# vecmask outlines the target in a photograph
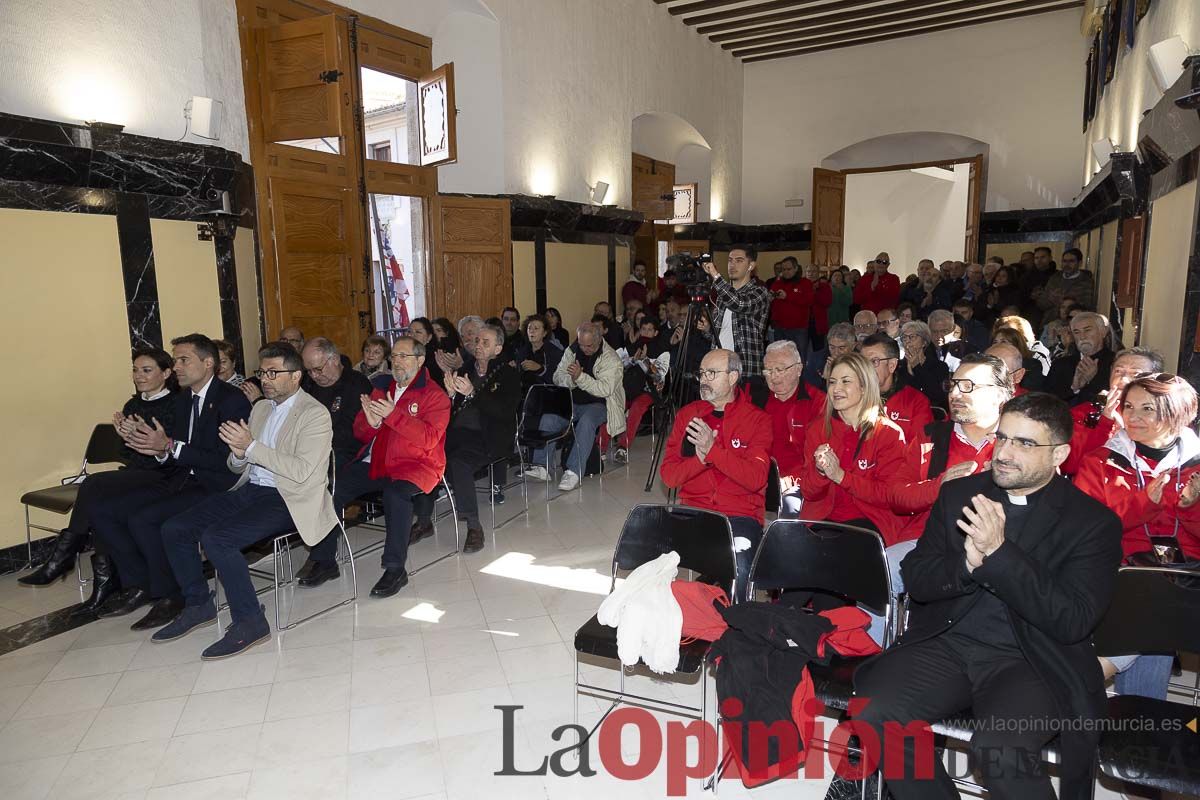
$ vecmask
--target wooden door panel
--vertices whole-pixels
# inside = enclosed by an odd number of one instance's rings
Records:
[[[980,231],[981,215],[983,204],[983,193],[985,181],[983,155],[974,158],[969,165],[968,202],[965,236],[965,259],[969,264],[980,260]]]
[[[427,44],[414,42],[377,32],[365,27],[360,27],[358,33],[359,60],[364,65],[416,81],[431,69],[431,49]]]
[[[345,186],[354,183],[345,157],[328,153],[269,142],[266,146],[267,156],[267,164],[270,174],[275,177]]]
[[[509,201],[501,200],[438,196],[433,201],[433,238],[436,256],[432,262],[440,267],[431,273],[431,303],[437,314],[455,319],[468,314],[492,315],[513,302],[512,260]]]
[[[261,33],[262,47],[264,125],[267,141],[278,141],[343,136],[341,81],[347,79],[348,60],[339,45],[337,18],[332,13],[264,29]],[[330,81],[329,76],[338,73],[340,77]]]
[[[632,156],[632,200],[634,209],[643,213],[647,221],[659,219],[668,221],[674,214],[674,203],[675,165],[665,162],[657,161],[635,152]]]
[[[844,238],[845,190],[846,181],[844,173],[814,167],[813,176],[812,264],[820,266],[835,266],[841,264]]]

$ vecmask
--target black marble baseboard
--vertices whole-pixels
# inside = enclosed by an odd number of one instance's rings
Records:
[[[25,569],[30,560],[26,542],[22,541],[18,544],[0,549],[0,575],[10,574]],[[37,564],[46,560],[52,551],[56,537],[52,535],[32,540],[33,563]],[[45,534],[42,530],[34,533]]]

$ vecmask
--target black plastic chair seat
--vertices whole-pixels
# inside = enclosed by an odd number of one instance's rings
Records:
[[[79,484],[68,484],[30,491],[20,497],[20,502],[25,505],[57,513],[64,514],[70,512],[75,504],[79,490]]]
[[[1200,795],[1200,734],[1185,726],[1196,725],[1197,710],[1195,706],[1142,697],[1117,695],[1108,699],[1108,713],[1111,723],[1102,736],[1099,747],[1099,762],[1101,770],[1108,776],[1131,780],[1139,785],[1153,787],[1177,794]]]
[[[614,660],[618,659],[617,633],[616,629],[600,623],[594,614],[575,634],[575,648],[578,653],[586,654]],[[697,641],[687,644],[680,644],[680,661],[676,673],[695,674],[703,665],[710,643],[705,641]]]
[[[567,438],[568,434],[566,430],[557,433],[537,432],[532,432],[522,433],[519,438],[521,444],[527,446],[541,446],[553,442],[560,441]]]

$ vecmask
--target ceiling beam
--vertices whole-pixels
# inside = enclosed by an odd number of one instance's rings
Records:
[[[682,22],[687,25],[698,25],[736,19],[755,14],[792,8],[799,8],[817,5],[827,0],[772,0],[768,2],[764,2],[725,11],[721,11],[684,18]]]
[[[801,46],[838,41],[854,35],[871,35],[898,32],[921,26],[957,22],[966,22],[991,15],[1007,12],[1028,10],[1045,5],[1056,0],[1007,0],[1002,4],[980,8],[980,0],[969,0],[955,4],[956,8],[944,9],[956,13],[945,13],[940,16],[925,16],[926,13],[939,13],[941,9],[934,9],[928,12],[906,12],[891,16],[844,23],[824,29],[765,37],[755,47],[753,41],[721,45],[726,49],[732,49],[732,54],[736,57],[752,56],[780,49],[780,43],[796,44]]]
[[[782,22],[791,22],[843,10],[868,6],[878,6],[879,0],[841,0],[817,8],[789,11],[755,17],[715,23],[698,27],[697,32],[703,35],[745,28],[751,26]],[[687,23],[689,19],[685,18],[682,22]],[[886,6],[879,11],[887,11]]]
[[[807,21],[795,18],[788,22],[713,34],[709,38],[715,43],[720,43],[773,34],[784,33],[818,27],[850,20],[859,20],[866,24],[866,19],[873,15],[891,14],[896,11],[911,10],[946,4],[953,0],[904,0],[893,5],[846,11],[841,13],[818,17]],[[860,6],[860,3],[851,3],[852,8]],[[732,49],[734,45],[726,45],[724,49]],[[928,13],[935,13],[933,8]]]
[[[696,12],[701,12],[736,4],[746,0],[698,0],[694,2],[689,2],[669,8],[669,13],[676,16]],[[669,2],[672,0],[656,0],[656,2]]]
[[[776,52],[744,58],[743,63],[752,63],[845,48],[948,30],[1053,12],[1083,6],[1085,0],[1069,0],[1041,8],[1010,13],[963,22],[944,24],[892,33],[870,36],[824,45],[815,46],[810,42],[808,46],[800,47],[783,46]]]

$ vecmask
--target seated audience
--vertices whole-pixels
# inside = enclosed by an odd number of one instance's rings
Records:
[[[853,322],[853,326],[856,339],[860,345],[868,337],[878,332],[879,326],[876,314],[872,311],[868,310],[861,310],[854,315]]]
[[[76,557],[84,548],[93,529],[92,516],[96,505],[102,501],[117,502],[124,494],[162,483],[166,472],[154,457],[136,452],[129,446],[128,437],[141,424],[157,425],[172,430],[178,385],[172,369],[173,361],[170,355],[158,348],[139,348],[132,353],[132,380],[136,392],[113,417],[112,422],[118,433],[126,442],[121,451],[128,464],[122,469],[92,473],[81,483],[66,526],[57,537],[49,558],[30,574],[19,578],[19,584],[36,587],[47,586],[68,575],[75,565]],[[95,552],[92,556],[93,582],[91,597],[79,609],[80,614],[93,612],[119,589],[111,558],[103,552],[98,538]]]
[[[450,337],[457,338],[457,332],[450,320],[444,317],[440,317],[432,321],[432,329],[434,334],[435,340],[439,344]]]
[[[992,279],[990,288],[985,297],[985,305],[991,317],[996,318],[1005,315],[1004,310],[1011,306],[1021,307],[1023,301],[1021,290],[1013,276],[1012,269],[1006,266],[1001,266],[996,269]]]
[[[1107,318],[1095,312],[1080,312],[1072,318],[1070,326],[1075,345],[1075,352],[1059,359],[1050,366],[1046,381],[1046,391],[1067,401],[1072,405],[1092,400],[1107,387],[1114,354],[1109,345],[1109,327]]]
[[[928,324],[938,358],[944,362],[950,372],[957,368],[958,363],[968,351],[966,343],[962,341],[956,321],[952,312],[946,310],[938,309],[930,313],[928,317]]]
[[[360,409],[354,421],[354,434],[362,445],[354,460],[337,471],[333,506],[341,513],[347,504],[364,495],[381,492],[385,516],[386,535],[381,561],[384,572],[371,590],[371,597],[392,597],[408,583],[406,564],[410,538],[416,533],[412,524],[414,496],[432,491],[445,471],[445,437],[450,415],[450,401],[444,388],[433,384],[424,366],[425,348],[409,336],[402,336],[395,341],[391,350],[392,380],[385,389],[374,388],[369,396],[359,397]],[[311,549],[306,569],[307,579],[299,581],[301,586],[315,586],[337,575],[336,555],[339,532],[335,528]]]
[[[824,392],[827,384],[829,366],[834,359],[854,351],[857,344],[857,338],[853,327],[847,321],[832,325],[826,336],[826,348],[813,353],[804,367],[804,380]]]
[[[823,419],[810,425],[805,435],[803,464],[800,479],[806,518],[849,524],[878,531],[888,545],[895,544],[904,527],[904,520],[892,512],[886,504],[873,503],[846,490],[844,482],[850,474],[869,480],[883,481],[903,472],[905,461],[903,432],[885,416],[875,371],[862,354],[850,353],[833,359]]]
[[[1039,340],[1052,351],[1058,343],[1054,336],[1053,331],[1057,326],[1065,326],[1069,328],[1069,323],[1075,312],[1088,310],[1071,298],[1065,298],[1058,305],[1057,315],[1044,324]]]
[[[903,355],[903,349],[900,343],[900,333],[901,321],[895,309],[889,308],[880,311],[877,315],[878,331],[892,339],[897,343],[897,347],[900,348],[901,356]]]
[[[390,366],[388,362],[388,354],[390,350],[390,345],[385,337],[375,334],[366,338],[362,344],[360,361],[354,365],[354,369],[371,381],[381,375],[387,375],[390,371]],[[299,349],[304,348],[302,343]]]
[[[689,301],[688,289],[683,284],[679,283],[676,271],[668,268],[664,273],[659,281],[659,304],[673,299],[676,303],[686,305]]]
[[[443,349],[434,354],[434,359],[443,374],[467,368],[473,356],[474,340],[480,327],[484,324],[484,320],[476,315],[468,315],[461,318],[457,324],[458,346],[454,351]]]
[[[1197,413],[1197,393],[1184,379],[1162,372],[1132,378],[1121,390],[1118,412],[1121,424],[1103,447],[1084,457],[1074,485],[1117,513],[1124,529],[1121,545],[1126,564],[1147,566],[1183,561],[1200,566],[1200,478],[1200,440],[1190,426]],[[1165,700],[1173,661],[1172,655],[1143,655],[1100,659],[1108,674],[1115,673],[1116,692]],[[1170,557],[1161,554],[1160,542],[1175,551]]]
[[[1108,388],[1089,401],[1078,403],[1072,407],[1072,414],[1075,424],[1071,455],[1059,470],[1064,474],[1075,475],[1085,456],[1094,451],[1104,447],[1112,435],[1122,427],[1120,411],[1126,385],[1135,378],[1142,375],[1163,372],[1164,357],[1153,349],[1141,347],[1124,349],[1114,357],[1108,380]]]
[[[300,388],[304,368],[299,354],[287,343],[271,343],[260,349],[258,374],[266,401],[255,406],[246,420],[227,420],[220,425],[219,438],[229,448],[228,469],[240,477],[229,491],[210,496],[162,524],[162,535],[169,562],[185,601],[172,620],[151,637],[156,643],[172,641],[216,621],[217,607],[204,572],[201,551],[214,568],[228,599],[231,621],[222,638],[201,652],[203,661],[232,657],[271,637],[270,626],[261,607],[242,550],[262,540],[296,530],[305,542],[316,544],[338,521],[328,489],[329,462],[333,435],[330,415],[325,407]]]
[[[681,381],[683,385],[679,392],[679,405],[685,405],[698,397],[698,384],[695,377],[703,358],[715,346],[714,335],[709,309],[705,306],[695,305],[692,317],[692,327],[690,335],[685,335],[689,306],[680,306],[675,326],[668,343],[670,350],[670,363],[676,365],[673,381],[667,393],[677,385],[674,381]]]
[[[1118,518],[1054,472],[1067,456],[1072,424],[1067,405],[1048,395],[1033,393],[1009,400],[999,421],[991,470],[944,483],[918,543],[901,565],[905,588],[914,601],[907,629],[896,645],[858,669],[854,676],[855,694],[870,701],[856,717],[882,737],[895,736],[895,728],[884,724],[943,719],[969,707],[977,724],[969,746],[975,764],[986,764],[981,783],[996,797],[1055,797],[1039,754],[1051,738],[1059,738],[1061,797],[1081,797],[1090,793],[1105,695],[1090,636],[1112,600],[1120,555]],[[915,737],[908,736],[896,751],[903,761],[889,770],[888,785],[897,799],[959,796],[939,757],[932,759],[933,776],[916,774]],[[1080,723],[1064,730],[1045,724],[1048,717]]]
[[[901,302],[896,309],[899,319],[900,326],[916,319],[917,306],[909,302]],[[898,331],[895,338],[899,339],[899,333]]]
[[[507,363],[515,362],[515,355],[518,348],[524,341],[520,313],[515,307],[509,306],[503,309],[500,318],[500,322],[505,335],[503,352],[501,358]]]
[[[961,332],[961,339],[966,345],[966,352],[982,352],[990,343],[990,329],[974,318],[976,309],[973,302],[965,298],[961,298],[953,304],[954,321]]]
[[[1048,339],[1044,342],[1051,355],[1051,362],[1074,351],[1074,343],[1070,333],[1069,324],[1058,320],[1053,320],[1045,327],[1044,334]]]
[[[933,261],[929,259],[921,259],[917,267],[916,280],[911,283],[906,282],[900,293],[900,302],[909,304],[917,308],[921,307],[926,297],[925,283],[936,271]]]
[[[1019,347],[1009,342],[997,341],[984,351],[987,354],[997,357],[1005,364],[1010,382],[1013,384],[1012,396],[1019,396],[1029,391],[1020,385],[1026,373],[1025,362]]]
[[[236,361],[237,355],[232,344],[224,340],[217,339],[212,342],[218,348],[219,361],[217,375],[224,382],[239,388],[247,379],[236,371]]]
[[[418,317],[411,320],[407,333],[426,348],[427,355],[436,348],[437,338],[434,333],[433,324],[427,317]],[[426,369],[430,372],[430,377],[440,384],[444,376],[441,370],[436,364],[436,359],[428,357]],[[311,387],[304,387],[311,395]]]
[[[895,341],[885,334],[877,333],[867,338],[860,347],[861,354],[871,363],[878,381],[885,415],[900,428],[906,441],[912,441],[933,419],[931,404],[927,397],[907,383],[905,370],[900,370],[900,355],[899,348]]]
[[[1042,362],[1029,350],[1027,340],[1018,328],[1001,324],[1003,320],[1011,320],[1013,317],[1004,317],[995,327],[992,338],[993,346],[1002,345],[1015,349],[1019,355],[1019,361],[1022,366],[1021,378],[1013,377],[1019,387],[1027,391],[1040,390],[1044,382],[1044,376],[1042,372]]]
[[[444,378],[444,370],[441,362],[462,357],[463,346],[456,327],[446,318],[439,318],[433,322],[434,340],[426,349],[426,368],[432,379],[436,376]],[[441,385],[441,380],[437,381]]]
[[[550,324],[545,316],[533,315],[526,318],[522,326],[524,340],[518,347],[515,354],[516,365],[520,373],[520,380],[523,396],[531,386],[538,384],[552,384],[554,373],[563,354],[563,349],[554,338],[550,337]]]
[[[815,287],[811,280],[801,275],[798,262],[793,256],[787,256],[780,263],[781,275],[771,285],[772,299],[769,317],[775,340],[789,340],[794,342],[800,352],[804,352],[808,344],[810,319],[815,297]]]
[[[223,423],[247,420],[252,407],[244,394],[215,376],[219,355],[210,338],[197,333],[172,339],[174,369],[181,391],[175,394],[168,426],[158,419],[144,420],[122,433],[127,445],[137,453],[157,459],[163,480],[97,503],[92,520],[99,552],[107,553],[114,561],[122,590],[97,610],[101,617],[124,616],[154,602],[148,614],[132,626],[135,630],[150,630],[170,622],[183,607],[183,597],[168,563],[161,533],[162,523],[212,495],[226,492],[237,479],[225,466],[230,447],[218,435]]]
[[[663,453],[660,475],[666,487],[677,489],[680,504],[722,513],[728,517],[733,534],[737,571],[737,593],[745,598],[750,566],[762,535],[765,518],[765,493],[772,442],[772,423],[770,417],[752,403],[748,393],[739,386],[742,364],[732,350],[716,349],[705,355],[700,370],[700,399],[679,409]]]
[[[560,491],[569,491],[577,487],[585,473],[588,458],[597,441],[597,435],[602,424],[607,424],[610,435],[618,435],[625,431],[625,405],[621,359],[605,341],[599,327],[594,324],[585,324],[578,327],[576,342],[565,351],[554,376],[554,384],[572,389],[574,443],[567,460],[566,469],[558,485]],[[547,481],[551,478],[543,464],[554,463],[557,442],[552,442],[544,449],[535,449],[531,457],[531,467],[525,471],[528,476]],[[539,431],[555,434],[568,426],[568,420],[557,415],[545,414],[539,422]]]
[[[306,341],[303,333],[298,327],[292,326],[288,326],[281,330],[278,341],[285,342],[291,345],[298,352],[302,348]]]
[[[808,427],[818,421],[824,410],[825,393],[802,380],[803,361],[794,343],[788,340],[779,340],[768,345],[764,359],[763,373],[771,393],[764,410],[771,418],[773,431],[771,456],[777,464],[780,482],[781,502],[779,512],[780,518],[798,518],[803,500],[799,484],[799,477],[804,455],[804,440]]]
[[[932,405],[945,408],[947,396],[943,387],[950,374],[948,367],[938,356],[933,343],[933,337],[927,324],[920,321],[913,321],[902,325],[901,341],[904,347],[904,357],[902,364],[906,373],[905,381],[926,396]]]
[[[332,341],[323,337],[315,337],[307,341],[301,353],[302,367],[308,379],[306,393],[327,409],[332,419],[332,444],[336,469],[353,461],[360,445],[354,433],[354,421],[361,406],[360,398],[371,393],[371,382],[359,371],[346,368],[338,349]]]
[[[618,352],[623,364],[623,384],[627,410],[625,431],[617,437],[617,447],[613,457],[620,463],[628,463],[628,450],[637,433],[646,412],[656,403],[662,403],[665,399],[666,383],[670,370],[671,352],[669,342],[663,340],[658,320],[642,314],[638,339]],[[610,437],[605,423],[600,430],[600,446],[602,452],[607,452]]]
[[[570,344],[568,332],[563,328],[563,324],[561,313],[555,307],[549,307],[545,310],[544,314],[549,326],[548,331],[548,335],[558,343],[563,350]]]
[[[446,374],[444,388],[451,401],[451,416],[445,439],[446,473],[454,496],[457,515],[468,524],[463,553],[473,553],[483,549],[484,537],[479,516],[475,480],[476,473],[492,462],[511,455],[514,449],[517,411],[521,398],[521,379],[516,369],[503,359],[505,332],[496,326],[484,325],[477,334],[473,364],[470,371]],[[434,494],[422,494],[414,499],[415,522],[409,544],[433,535]]]

